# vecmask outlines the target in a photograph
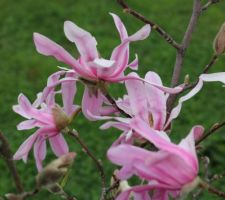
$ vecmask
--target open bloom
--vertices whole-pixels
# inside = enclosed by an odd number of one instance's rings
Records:
[[[13,110],[20,115],[26,118],[26,120],[17,125],[18,130],[26,130],[35,128],[39,129],[27,139],[19,148],[15,154],[14,157],[15,160],[23,159],[26,163],[28,156],[29,152],[34,144],[34,156],[36,161],[36,165],[39,171],[42,169],[42,162],[46,155],[46,141],[48,138],[52,149],[56,156],[61,156],[68,153],[68,146],[62,134],[61,135],[61,130],[67,126],[70,122],[73,114],[77,107],[73,105],[73,101],[76,89],[75,81],[63,82],[61,90],[64,107],[62,108],[57,105],[55,101],[55,94],[58,92],[52,91],[43,100],[43,95],[41,92],[35,102],[31,105],[30,101],[21,93],[18,98],[18,105],[13,106]],[[53,76],[55,78],[59,78],[60,74]],[[49,84],[51,83],[51,79],[49,79]],[[74,76],[74,74],[71,75]]]
[[[203,133],[203,128],[200,126],[193,127],[188,136],[181,141],[178,145],[172,143],[166,133],[161,131],[157,131],[151,128],[142,120],[137,118],[132,120],[132,129],[153,144],[157,148],[160,150],[156,151],[149,151],[142,148],[127,144],[123,144],[110,148],[108,152],[108,158],[114,163],[122,166],[121,170],[117,174],[118,178],[123,180],[135,175],[149,182],[148,185],[135,186],[120,194],[117,200],[128,200],[131,192],[133,191],[138,196],[143,196],[138,198],[145,200],[150,199],[147,192],[152,191],[156,193],[160,190],[160,195],[156,198],[151,198],[154,199],[161,200],[168,199],[168,193],[175,194],[180,194],[184,189],[188,189],[196,183],[199,167],[195,147],[194,139]]]
[[[114,20],[115,24],[120,36],[121,42],[113,51],[111,55],[110,59],[106,59],[102,58],[98,51],[96,47],[97,43],[94,37],[88,32],[79,27],[71,21],[66,21],[64,24],[64,30],[65,34],[69,41],[74,42],[80,54],[80,58],[76,59],[72,56],[62,47],[56,43],[52,41],[46,37],[38,33],[34,33],[34,41],[37,51],[42,54],[48,56],[52,56],[70,66],[78,74],[80,78],[86,85],[83,98],[82,105],[83,110],[85,115],[89,120],[94,120],[90,116],[86,111],[88,110],[95,115],[100,115],[99,110],[104,101],[104,97],[98,87],[97,82],[101,81],[110,82],[118,82],[128,78],[124,76],[124,71],[128,66],[136,70],[138,66],[138,62],[137,58],[129,64],[129,43],[132,42],[145,39],[149,35],[150,31],[150,25],[146,25],[134,34],[129,37],[124,25],[118,16],[114,14],[111,14]],[[88,81],[93,84],[89,88]],[[96,106],[91,106],[94,104]],[[92,86],[95,84],[95,87]]]

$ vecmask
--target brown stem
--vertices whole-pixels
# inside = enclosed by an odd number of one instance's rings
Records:
[[[68,130],[67,134],[68,133],[71,136],[76,139],[76,140],[81,146],[84,150],[87,155],[94,161],[99,171],[101,178],[102,187],[102,191],[100,200],[105,200],[106,198],[106,180],[103,166],[101,161],[97,159],[94,155],[88,148],[85,144],[80,138],[78,132],[74,130]]]
[[[181,44],[181,48],[177,50],[176,59],[174,67],[173,75],[172,76],[171,85],[172,87],[176,86],[179,82],[182,69],[183,65],[183,63],[186,51],[190,43],[194,29],[195,29],[197,22],[198,19],[201,13],[201,4],[200,0],[194,0],[193,7],[192,15],[189,22],[188,26],[185,33]],[[177,95],[170,95],[167,102],[167,108],[169,113],[170,113],[173,107],[174,102],[176,101]]]
[[[9,144],[6,138],[3,134],[4,133],[0,132],[0,154],[4,159],[12,176],[16,187],[18,192],[21,193],[24,191],[21,180],[20,179],[19,175],[14,162],[12,158],[12,153],[10,149]]]
[[[202,11],[203,11],[207,10],[210,6],[214,4],[219,3],[220,0],[209,0],[206,4],[202,6]]]
[[[209,63],[206,65],[201,74],[198,75],[200,76],[202,74],[207,73],[216,62],[218,60],[218,56],[217,55],[213,55]],[[194,82],[189,84],[186,86],[185,87],[181,92],[181,93],[189,89],[191,89],[195,87],[197,85],[198,81],[198,80]]]
[[[116,101],[111,96],[107,90],[106,86],[103,84],[99,87],[102,93],[107,99],[115,109],[119,111],[120,113],[126,117],[131,118],[131,116],[123,110],[121,108],[120,109],[116,103]]]
[[[225,197],[225,193],[221,191],[218,190],[207,183],[202,181],[200,184],[201,187],[208,190],[210,192],[216,195],[221,197]]]
[[[124,0],[117,0],[118,4],[125,10],[123,11],[133,16],[143,22],[151,25],[152,29],[156,30],[165,40],[168,43],[172,46],[177,49],[180,49],[180,45],[164,30],[158,25],[154,22],[148,19],[144,16],[139,13],[128,6],[129,5],[125,3]]]
[[[225,121],[223,122],[214,124],[209,130],[205,132],[201,138],[196,142],[196,145],[200,144],[200,143],[211,135],[219,129],[223,127],[224,125],[225,127]]]

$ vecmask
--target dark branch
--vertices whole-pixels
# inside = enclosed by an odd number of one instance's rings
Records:
[[[205,11],[206,10],[212,5],[220,2],[220,0],[209,0],[206,4],[202,6],[202,11]]]
[[[152,29],[156,30],[166,41],[168,43],[172,46],[177,49],[180,49],[180,45],[164,30],[158,25],[154,22],[148,19],[147,18],[136,11],[130,8],[124,1],[125,0],[117,0],[118,4],[125,10],[123,11],[133,16],[143,22],[151,25]]]
[[[189,22],[188,26],[185,33],[181,44],[181,48],[177,50],[176,59],[174,67],[174,69],[171,82],[171,86],[173,87],[179,84],[180,77],[183,65],[183,63],[186,51],[190,43],[194,29],[195,29],[197,22],[198,19],[201,13],[201,4],[200,0],[194,0],[193,7],[192,15]],[[167,108],[169,113],[171,112],[174,102],[176,101],[177,95],[170,95],[170,96],[167,103]]]
[[[95,163],[99,171],[101,178],[102,188],[102,192],[100,200],[105,200],[106,194],[106,180],[103,166],[101,161],[97,159],[94,155],[88,148],[85,144],[80,138],[78,132],[74,130],[68,130],[67,134],[68,133],[71,136],[76,139],[76,140],[81,146],[85,152]]]
[[[196,142],[196,145],[200,144],[200,143],[211,135],[219,129],[225,126],[225,121],[223,122],[214,124],[209,130],[205,132],[201,138]]]
[[[0,131],[0,154],[4,159],[12,176],[16,186],[18,192],[21,193],[24,191],[21,180],[20,179],[19,175],[13,160],[12,157],[12,152],[11,152],[9,144],[5,136]]]

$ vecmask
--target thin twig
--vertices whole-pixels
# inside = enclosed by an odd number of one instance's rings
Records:
[[[103,84],[102,83],[101,87],[99,87],[102,93],[111,104],[111,105],[123,115],[126,117],[131,118],[131,116],[123,110],[120,108],[119,107],[116,102],[111,96],[107,90],[106,86]]]
[[[201,187],[208,190],[210,192],[216,195],[221,197],[225,197],[225,193],[221,191],[218,190],[207,183],[202,181],[200,184]]]
[[[9,144],[6,138],[3,134],[4,133],[0,132],[0,154],[4,159],[12,176],[16,187],[18,192],[21,193],[24,191],[20,177],[17,170],[14,162],[12,158],[12,153],[10,149]]]
[[[193,6],[192,15],[189,22],[188,26],[185,33],[181,44],[181,48],[177,50],[176,59],[174,67],[174,69],[171,82],[171,86],[173,87],[179,84],[180,77],[183,65],[183,63],[186,51],[190,43],[194,29],[195,29],[197,22],[198,19],[201,13],[201,4],[200,0],[194,0]],[[177,97],[177,95],[170,95],[167,102],[167,109],[169,113],[171,112],[173,105]]]
[[[81,146],[85,152],[95,163],[99,171],[101,178],[102,187],[102,191],[100,200],[105,200],[106,194],[106,180],[103,166],[101,161],[97,159],[94,155],[88,148],[85,144],[80,138],[78,132],[74,130],[68,130],[67,134],[68,133],[71,136],[76,139],[76,140]]]
[[[172,46],[177,49],[180,49],[180,45],[164,30],[158,25],[154,22],[148,19],[147,18],[136,11],[130,8],[124,1],[125,0],[117,0],[118,4],[125,10],[123,11],[131,15],[145,23],[151,25],[152,29],[156,30],[166,41],[168,43]]]
[[[209,0],[206,4],[202,6],[202,11],[205,11],[206,10],[212,5],[220,2],[220,0]]]
[[[200,144],[200,143],[211,135],[219,129],[225,126],[225,121],[222,121],[224,122],[214,124],[209,130],[205,132],[201,138],[196,142],[196,146]]]
[[[221,179],[225,177],[225,173],[221,173],[223,174],[217,174],[213,175],[211,179],[210,178],[210,182],[216,181]]]
[[[210,62],[206,65],[201,74],[199,74],[199,77],[202,73],[203,74],[207,73],[216,62],[218,60],[218,56],[217,55],[213,55],[211,59],[210,58]],[[181,93],[189,89],[191,89],[195,87],[197,85],[198,81],[197,79],[195,82],[191,83],[186,86],[185,87],[181,92]]]

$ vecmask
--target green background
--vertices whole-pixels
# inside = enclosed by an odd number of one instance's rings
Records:
[[[144,24],[124,13],[114,0],[57,0],[53,1],[40,0],[36,1],[26,0],[15,1],[11,0],[0,0],[0,122],[0,128],[9,140],[14,153],[19,146],[33,131],[26,131],[20,132],[16,130],[16,125],[23,119],[12,111],[12,105],[16,104],[18,94],[22,92],[33,101],[37,92],[41,91],[44,87],[48,76],[58,70],[56,66],[60,64],[55,59],[40,55],[36,52],[32,39],[33,32],[40,32],[60,44],[77,58],[78,55],[75,46],[66,39],[63,32],[63,24],[64,20],[70,20],[92,33],[98,41],[98,49],[103,57],[109,57],[113,48],[119,43],[119,38],[111,17],[108,13],[112,12],[118,14],[124,22],[130,35]],[[224,120],[225,111],[224,106],[225,92],[220,83],[206,84],[201,92],[184,105],[179,118],[174,122],[172,136],[176,141],[187,134],[193,125],[200,124],[207,128],[216,122]],[[209,61],[213,53],[212,43],[220,26],[225,20],[225,1],[209,8],[200,18],[184,63],[183,76],[190,73],[190,80],[193,82]],[[177,41],[181,40],[192,10],[192,0],[160,0],[156,1],[144,0],[129,1],[130,5],[160,25],[172,35]],[[140,59],[139,72],[142,76],[150,69],[160,74],[165,85],[169,85],[175,58],[175,50],[164,41],[156,32],[152,31],[151,36],[145,40],[131,45],[131,58],[135,57],[133,53],[138,53]],[[81,150],[79,146],[71,138],[67,138],[71,150],[78,153],[70,178],[65,188],[68,193],[75,195],[79,199],[99,199],[100,187],[100,181],[98,173],[93,163]],[[115,138],[119,136],[120,132],[114,129],[103,132],[98,129],[101,122],[92,123],[87,121],[81,114],[72,124],[78,130],[81,136],[97,157],[102,159],[109,179],[113,166],[105,157],[105,152]],[[211,158],[210,169],[210,174],[220,173],[224,172],[225,166],[224,158],[225,146],[225,130],[221,129],[203,144],[203,153]],[[31,151],[27,165],[20,161],[16,162],[26,190],[30,190],[34,185],[36,170],[33,156]],[[0,159],[0,196],[15,190],[11,177],[4,162]],[[225,56],[222,56],[210,72],[225,71]],[[61,199],[43,190],[35,199],[47,198],[56,200]],[[111,93],[115,96],[122,94],[121,86],[111,86]],[[83,88],[79,85],[79,91],[76,98],[76,103],[80,104]],[[220,199],[205,192],[201,199]],[[50,150],[44,163],[55,158]],[[224,183],[223,181],[214,184],[225,191]]]

